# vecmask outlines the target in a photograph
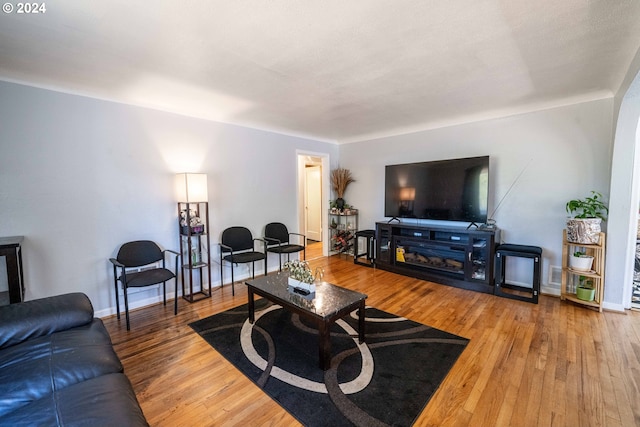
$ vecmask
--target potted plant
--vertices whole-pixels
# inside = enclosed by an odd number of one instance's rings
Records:
[[[595,298],[595,289],[593,286],[593,282],[591,279],[587,279],[583,276],[579,276],[579,284],[576,289],[576,297],[581,300],[588,301],[593,301]]]
[[[592,195],[583,199],[577,199],[568,201],[566,205],[566,210],[572,217],[567,220],[567,240],[572,243],[595,244],[599,244],[599,234],[601,231],[601,222],[606,219],[606,214],[608,214],[608,209],[602,200],[602,195],[595,191],[591,191]]]
[[[338,168],[331,171],[331,185],[333,190],[337,197],[335,204],[340,211],[344,208],[345,204],[343,197],[345,192],[347,188],[350,183],[355,182],[351,173],[348,169]]]
[[[307,262],[299,260],[295,260],[291,261],[287,261],[284,265],[285,270],[289,270],[288,285],[295,289],[302,289],[306,291],[313,292],[315,291],[315,279]]]
[[[591,269],[594,257],[587,254],[583,252],[577,251],[572,254],[572,255],[569,261],[570,268],[574,270],[583,271],[590,271]]]
[[[330,209],[330,213],[335,214],[340,214],[342,213],[347,214],[351,211],[355,210],[353,207],[345,202],[343,198],[338,200],[329,200]],[[339,209],[338,204],[342,205]]]

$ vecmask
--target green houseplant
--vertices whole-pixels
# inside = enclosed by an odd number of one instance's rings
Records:
[[[567,212],[575,218],[585,219],[586,218],[599,218],[602,220],[606,220],[606,214],[608,214],[608,208],[604,203],[602,194],[592,190],[592,195],[583,199],[578,199],[567,201],[566,208]]]
[[[609,210],[603,200],[603,195],[595,191],[591,191],[591,196],[581,199],[577,199],[571,200],[566,203],[566,211],[572,216],[567,221],[567,240],[574,243],[595,244],[599,244],[599,234],[601,231],[601,222],[606,219]]]
[[[581,271],[590,271],[593,263],[594,257],[585,253],[586,252],[576,251],[572,255],[569,261],[571,269]]]
[[[590,279],[588,279],[584,276],[579,276],[579,283],[576,289],[576,297],[581,300],[588,301],[593,301],[595,298],[595,289],[593,286],[593,281]]]

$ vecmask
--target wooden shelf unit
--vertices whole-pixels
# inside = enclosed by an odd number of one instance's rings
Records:
[[[599,234],[599,244],[588,244],[568,242],[566,230],[563,230],[562,274],[561,283],[561,300],[568,300],[572,302],[596,309],[601,313],[604,294],[604,287],[605,247],[605,232]],[[594,257],[592,266],[593,270],[587,271],[575,270],[569,267],[569,261],[571,254],[576,251],[584,252]],[[593,301],[587,301],[577,298],[576,293],[576,287],[578,286],[580,276],[593,281],[593,286],[595,289],[595,297]]]

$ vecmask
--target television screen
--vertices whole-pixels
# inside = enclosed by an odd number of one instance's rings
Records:
[[[489,182],[489,156],[385,166],[385,217],[409,218],[486,223],[487,217]]]

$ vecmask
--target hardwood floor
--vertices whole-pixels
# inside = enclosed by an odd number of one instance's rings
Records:
[[[312,241],[311,241],[307,244],[306,251],[306,259],[310,261],[313,260],[320,258],[323,256],[322,252],[323,248],[322,246],[322,242]]]
[[[414,425],[421,426],[640,426],[640,312],[617,313],[611,312],[598,313],[548,296],[541,296],[537,305],[435,284],[353,264],[351,258],[339,255],[310,261],[311,267],[324,266],[326,281],[369,294],[366,304],[471,339],[469,344]],[[174,316],[171,303],[131,311],[131,332],[126,331],[124,317],[119,322],[113,317],[103,319],[135,390],[145,415],[152,426],[268,426],[299,425],[297,421],[247,379],[194,332],[187,323],[246,303],[246,287],[237,283],[235,298],[229,285],[215,291],[212,298],[192,304],[180,300],[178,316]]]

